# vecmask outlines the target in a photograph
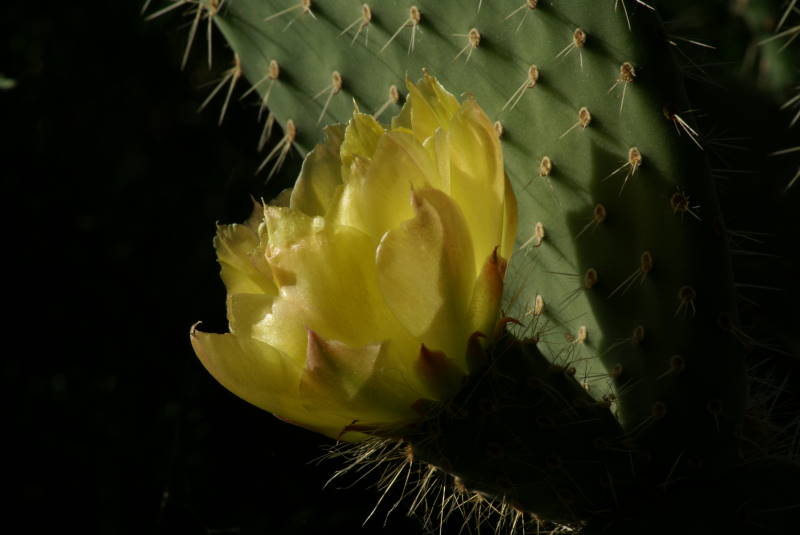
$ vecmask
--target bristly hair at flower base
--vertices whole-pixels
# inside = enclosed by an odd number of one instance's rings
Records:
[[[192,329],[191,342],[202,363],[219,382],[241,398],[289,422],[335,438],[353,441],[419,420],[426,400],[441,401],[454,397],[474,365],[468,357],[469,346],[489,342],[499,313],[506,263],[511,254],[516,232],[516,200],[504,173],[501,147],[495,127],[471,96],[460,102],[427,73],[419,83],[406,82],[409,93],[403,109],[387,130],[371,116],[356,111],[348,124],[327,127],[327,140],[309,153],[286,206],[257,205],[248,222],[218,227],[214,243],[227,293],[228,334],[211,334]]]

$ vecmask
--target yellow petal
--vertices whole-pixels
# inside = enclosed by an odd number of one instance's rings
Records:
[[[337,189],[341,186],[342,182],[340,174],[341,163],[339,157],[340,148],[344,134],[344,127],[340,125],[334,125],[326,128],[326,138],[325,142],[316,146],[304,159],[300,174],[291,194],[290,207],[301,211],[310,216],[324,216],[334,201]]]
[[[405,220],[414,216],[408,201],[408,193],[413,188],[439,187],[441,183],[438,172],[428,151],[409,133],[402,131],[395,131],[383,135],[379,140],[371,163],[362,167],[353,166],[351,175],[344,189],[337,212],[337,223],[358,228],[376,239],[380,238],[385,232]]]
[[[448,130],[450,145],[451,194],[463,211],[469,226],[475,248],[475,262],[476,270],[481,269],[487,252],[500,244],[503,237],[503,221],[502,217],[505,192],[505,178],[500,143],[493,125],[473,99],[469,98],[463,104],[460,110],[453,117]]]
[[[510,182],[507,176],[505,177],[503,214],[503,227],[500,254],[507,262],[511,258],[514,248],[516,238],[518,217],[518,211],[517,200]]]
[[[345,132],[344,139],[340,149],[340,155],[343,174],[349,173],[349,170],[353,161],[356,157],[363,158],[368,160],[372,158],[376,150],[378,142],[385,130],[372,115],[365,114],[356,112],[348,124]]]
[[[443,350],[452,358],[464,362],[463,352],[467,339],[467,307],[475,276],[472,245],[463,216],[453,201],[440,190],[424,189],[412,193],[412,204],[417,215],[387,233],[381,241],[377,254],[377,264],[381,290],[391,311],[410,332],[433,350]]]
[[[265,410],[288,417],[297,416],[300,409],[297,394],[301,370],[292,360],[287,358],[273,347],[245,337],[238,337],[230,333],[224,334],[206,333],[193,329],[191,333],[191,342],[196,354],[209,372],[224,386],[243,399]]]
[[[435,186],[450,196],[451,190],[450,148],[449,136],[447,131],[441,129],[436,131],[434,135],[425,140],[423,145],[428,152],[435,167],[438,172],[438,179],[440,182]]]
[[[456,98],[442,87],[435,78],[425,73],[423,79],[417,84],[413,84],[410,80],[406,80],[406,86],[409,92],[404,108],[409,108],[411,126],[415,136],[421,141],[432,135],[437,128],[447,127],[451,118],[459,108],[459,104]]]
[[[412,125],[411,110],[412,112],[411,104],[407,98],[398,115],[393,117],[391,121],[391,130],[400,129],[412,130]]]
[[[264,294],[244,293],[228,294],[226,302],[229,329],[232,334],[248,338],[253,338],[253,328],[266,316],[271,313],[272,307],[276,297]]]
[[[472,332],[479,332],[486,336],[492,336],[499,313],[503,290],[503,280],[506,269],[506,261],[499,256],[496,248],[488,257],[475,283],[469,308],[470,314],[470,323]]]

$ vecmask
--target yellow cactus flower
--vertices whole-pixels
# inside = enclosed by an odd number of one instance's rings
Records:
[[[358,440],[360,431],[396,428],[419,419],[418,400],[444,400],[456,393],[469,369],[467,348],[478,332],[489,337],[498,318],[506,261],[511,255],[516,229],[516,200],[504,173],[501,146],[493,125],[471,96],[461,103],[428,74],[417,85],[407,81],[408,99],[388,130],[370,116],[356,111],[347,126],[327,127],[327,139],[308,154],[287,206],[258,206],[246,223],[220,226],[214,243],[227,292],[228,334],[211,334],[192,329],[191,342],[202,363],[217,380],[239,397],[292,423],[344,440]]]

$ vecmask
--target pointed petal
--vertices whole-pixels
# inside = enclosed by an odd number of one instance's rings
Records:
[[[500,254],[505,260],[510,260],[513,252],[516,238],[518,218],[518,211],[517,200],[510,182],[507,176],[505,177],[503,214],[503,227]]]
[[[491,336],[498,316],[503,292],[503,283],[506,267],[506,261],[498,256],[497,247],[486,260],[482,269],[475,283],[469,308],[470,314],[470,324],[472,332],[479,332],[487,336]]]
[[[375,118],[371,115],[356,112],[348,124],[345,133],[344,140],[340,149],[340,155],[342,168],[344,174],[348,173],[354,158],[358,157],[369,160],[371,160],[377,148],[378,142],[385,131]]]
[[[334,125],[326,128],[326,138],[325,142],[316,146],[304,159],[300,174],[292,192],[289,206],[301,211],[310,216],[325,216],[335,199],[337,189],[342,185],[342,179],[340,174],[341,164],[339,157],[340,148],[344,134],[344,129],[342,125]]]
[[[381,241],[377,254],[377,263],[380,287],[388,305],[395,316],[411,333],[431,348],[444,351],[460,363],[464,362],[463,350],[467,339],[467,307],[475,277],[472,244],[463,215],[453,201],[439,190],[426,189],[413,192],[412,203],[416,216],[387,233]]]
[[[391,130],[400,129],[405,129],[412,130],[411,104],[406,97],[406,100],[401,109],[400,113],[392,118],[391,123]]]
[[[409,94],[404,107],[409,106],[412,129],[416,138],[422,141],[431,136],[437,128],[447,127],[451,118],[459,108],[459,104],[456,98],[442,87],[435,78],[426,73],[423,78],[418,84],[414,84],[407,79],[406,84]]]
[[[422,344],[415,366],[417,371],[434,396],[435,400],[445,400],[456,394],[464,382],[465,375],[453,361],[440,351],[432,351]]]

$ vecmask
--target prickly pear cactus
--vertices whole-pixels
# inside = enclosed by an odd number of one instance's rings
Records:
[[[188,5],[194,12],[192,32],[215,23],[234,52],[231,68],[217,90],[229,97],[239,79],[246,78],[265,110],[267,131],[277,122],[284,135],[263,160],[263,176],[273,175],[290,149],[305,153],[321,140],[323,124],[347,122],[354,106],[381,119],[397,113],[407,92],[406,79],[432,73],[450,92],[473,94],[502,132],[506,169],[519,201],[518,249],[506,275],[506,315],[520,323],[508,330],[517,338],[503,354],[522,355],[523,362],[495,367],[474,386],[484,394],[503,390],[502,400],[489,400],[482,411],[473,398],[453,402],[464,411],[440,411],[425,424],[401,437],[411,442],[417,456],[456,476],[463,487],[502,497],[517,508],[563,522],[591,523],[592,507],[615,514],[634,516],[636,488],[649,496],[679,480],[712,481],[737,463],[739,429],[746,397],[744,367],[724,228],[701,140],[696,132],[671,45],[651,0],[505,0],[468,1],[174,0],[166,8]],[[504,413],[485,408],[513,406],[514,387],[488,388],[515,374],[531,378],[549,394],[519,393],[527,411]],[[508,464],[487,475],[487,446],[498,456],[544,463],[545,468]],[[474,428],[493,434],[487,440],[463,440]],[[549,407],[541,420],[531,416],[540,402]],[[554,481],[569,481],[574,485],[565,495]],[[533,446],[538,437],[547,436],[546,447]],[[549,470],[560,478],[535,476]],[[592,465],[579,476],[581,461]]]

